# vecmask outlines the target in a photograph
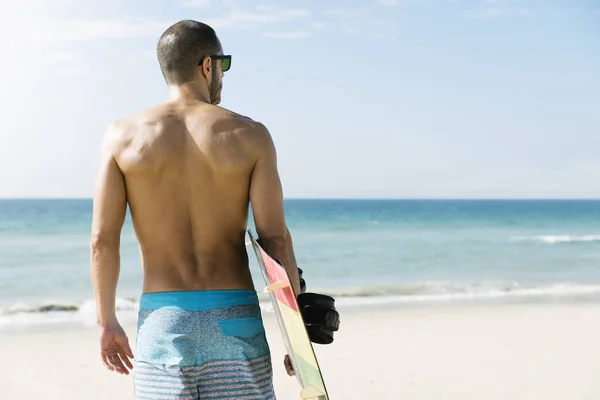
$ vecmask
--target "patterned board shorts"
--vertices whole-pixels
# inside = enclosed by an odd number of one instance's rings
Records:
[[[135,356],[134,381],[136,399],[156,399],[163,400],[180,399],[193,400],[200,399],[223,400],[275,400],[271,360],[256,292],[251,290],[219,290],[215,291],[201,291],[144,293],[140,300]]]

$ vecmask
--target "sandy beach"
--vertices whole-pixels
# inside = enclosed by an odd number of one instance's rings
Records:
[[[600,304],[549,304],[544,305],[458,306],[427,306],[415,307],[397,306],[340,307],[342,324],[333,345],[315,347],[331,397],[335,400],[369,399],[532,400],[594,400],[600,398]],[[87,400],[116,399],[133,399],[132,375],[122,376],[106,371],[99,361],[95,329],[87,330],[5,334],[0,335],[0,351],[5,361],[0,367],[0,398],[5,399]],[[275,366],[275,386],[278,399],[289,400],[299,399],[297,382],[286,375],[282,363],[284,349],[273,314],[265,313],[264,317]],[[131,341],[135,340],[135,326],[127,326]]]

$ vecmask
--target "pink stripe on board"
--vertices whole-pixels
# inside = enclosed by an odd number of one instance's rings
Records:
[[[268,276],[270,281],[273,283],[278,282],[283,282],[290,283],[288,274],[285,269],[274,260],[260,247],[260,254]],[[276,298],[286,306],[299,313],[299,307],[292,287],[290,285],[289,287],[275,291]]]

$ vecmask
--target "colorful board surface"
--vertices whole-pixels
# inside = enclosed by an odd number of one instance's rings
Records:
[[[269,293],[285,344],[297,379],[302,388],[300,398],[304,400],[329,400],[329,398],[322,375],[295,296],[286,270],[261,248],[251,231],[248,231],[252,245],[257,257],[258,263],[267,286],[265,290]]]

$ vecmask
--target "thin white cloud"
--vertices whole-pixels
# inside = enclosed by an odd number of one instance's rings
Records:
[[[224,5],[228,12],[224,18],[231,21],[235,27],[248,23],[257,24],[263,24],[289,22],[293,20],[305,18],[310,15],[310,10],[303,8],[285,8],[267,5],[258,5],[251,9],[247,8],[247,2],[238,2],[234,0],[222,0],[222,4]]]
[[[353,8],[343,8],[329,9],[322,11],[322,15],[333,16],[345,19],[351,19],[362,18],[372,13],[372,9],[367,7],[357,7]]]
[[[368,38],[369,37],[376,38],[385,38],[389,37],[389,35],[385,33],[377,32],[373,32],[371,33],[367,33]]]
[[[156,38],[175,21],[170,21],[139,17],[126,17],[111,19],[75,19],[38,17],[30,19],[4,19],[0,25],[0,41],[39,42],[76,42],[100,39],[125,39],[149,37]],[[259,6],[255,10],[249,11],[237,8],[228,10],[228,14],[214,18],[201,19],[216,29],[236,29],[263,28],[269,24],[283,23],[308,17],[310,10],[298,8],[279,8],[263,6]],[[189,5],[200,6],[200,0],[188,0]]]
[[[515,12],[519,15],[525,16],[526,15],[531,15],[532,13],[532,11],[530,9],[526,8],[521,8],[519,9]]]
[[[232,0],[221,0],[224,10],[220,15],[211,13],[213,18],[204,18],[200,20],[218,29],[244,30],[253,29],[264,37],[288,39],[310,36],[311,32],[321,32],[332,29],[342,33],[353,34],[364,31],[370,31],[372,27],[381,27],[374,13],[376,8],[367,6],[332,9],[320,12],[317,18],[310,18],[311,12],[308,8],[259,5],[250,7],[245,3]],[[92,40],[114,39],[157,38],[175,21],[157,18],[124,16],[118,18],[90,19],[78,19],[66,17],[63,12],[61,17],[52,17],[41,15],[35,18],[9,18],[5,15],[0,15],[0,45],[6,47],[11,47],[21,42],[58,43],[80,42]],[[215,4],[209,0],[182,0],[181,4],[187,7],[205,8]],[[24,9],[20,0],[0,0],[5,5],[19,5],[20,9]],[[75,0],[47,0],[52,4],[67,5]],[[290,29],[289,23],[294,23],[294,27]],[[28,0],[38,2],[43,0]]]
[[[55,14],[62,11],[63,7],[73,4],[75,0],[0,0],[0,22],[22,17],[29,18],[38,15],[46,15]]]
[[[524,16],[531,15],[532,11],[528,8],[510,9],[502,9],[495,7],[491,8],[485,9],[481,11],[471,11],[466,13],[466,17],[477,19],[487,19],[505,16]]]
[[[497,8],[489,8],[482,11],[476,11],[478,12],[472,11],[467,13],[467,16],[471,18],[480,19],[484,19],[498,17],[504,14],[504,12]]]
[[[0,67],[0,75],[5,76],[34,76],[46,78],[83,77],[90,75],[90,70],[83,57],[75,52],[55,46],[44,46],[40,48],[29,46],[17,46],[10,49],[11,55]]]
[[[235,0],[221,0],[222,5],[229,9],[240,9],[239,2]]]
[[[390,31],[393,31],[396,27],[397,21],[392,17],[381,15],[380,11],[375,6],[367,7],[337,8],[324,10],[320,13],[326,22],[313,28],[316,30],[324,30],[331,27],[336,33],[340,33],[346,35],[363,35],[377,37],[387,37]],[[405,2],[402,0],[397,3]]]
[[[405,2],[405,0],[377,0],[377,2],[379,5],[386,6],[396,6],[400,4]]]
[[[186,7],[195,8],[206,8],[210,7],[211,3],[211,0],[184,0],[182,4]]]
[[[53,64],[59,68],[51,71],[54,73],[61,72],[69,76],[85,77],[90,75],[89,69],[84,59],[78,54],[70,52],[59,52],[55,53],[51,53],[46,57],[44,58],[45,62],[43,65],[47,67],[46,62]]]
[[[261,35],[262,36],[267,38],[280,39],[292,39],[305,38],[310,36],[310,33],[307,31],[302,30],[302,31],[279,32],[266,32]]]
[[[324,31],[328,29],[328,24],[327,24],[323,22],[315,22],[310,25],[311,29],[319,31]]]
[[[75,0],[30,0],[26,1],[20,0],[0,0],[0,7],[6,7],[6,9],[11,9],[20,8],[29,9],[33,7],[48,6],[52,7],[65,5],[72,4]]]
[[[250,22],[264,24],[269,23],[288,22],[296,19],[308,17],[310,13],[307,9],[292,8],[288,9],[278,9],[264,6],[260,6],[257,11],[247,11],[240,9],[235,9],[231,10],[230,19],[237,22]]]
[[[0,26],[0,35],[14,38],[19,41],[52,42],[66,42],[85,41],[97,39],[115,39],[149,37],[157,37],[169,26],[171,22],[142,18],[104,19],[93,20],[57,19],[38,19],[11,21]]]

